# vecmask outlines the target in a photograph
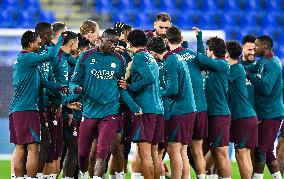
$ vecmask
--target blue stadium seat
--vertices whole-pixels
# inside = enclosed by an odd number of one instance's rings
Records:
[[[199,12],[200,11],[193,12],[195,11],[192,11],[184,15],[188,16],[187,17],[187,24],[188,22],[191,27],[196,26],[201,28],[206,29],[205,25],[206,27],[205,21],[204,14]]]
[[[136,17],[134,23],[134,27],[136,27],[143,28],[143,26],[141,25],[149,24],[150,27],[150,24],[153,24],[153,21],[151,19],[149,14],[143,13],[138,13],[140,14],[136,14]]]
[[[161,11],[171,11],[175,10],[176,12],[177,8],[176,10],[176,5],[173,1],[169,0],[155,0],[154,3],[155,7],[159,9]]]
[[[113,4],[113,6],[121,10],[121,9],[125,9],[129,10],[134,8],[134,5],[132,1],[130,0],[119,0],[118,3],[119,4]]]
[[[137,8],[138,11],[141,10],[145,11],[146,9],[146,11],[154,9],[154,4],[152,0],[134,0],[136,1],[132,2],[133,3],[133,7]]]
[[[273,27],[269,27],[269,28],[263,30],[263,34],[271,36],[274,42],[280,42],[284,41],[284,36],[282,28]]]
[[[221,29],[227,24],[225,24],[225,20],[224,16],[222,12],[209,12],[211,13],[206,13],[205,17],[204,15],[206,29],[210,29],[214,30]]]
[[[246,23],[244,19],[245,19],[245,13],[238,11],[230,13],[225,13],[224,16],[224,20],[225,18],[226,25],[231,26],[242,27],[246,25]]]
[[[265,19],[266,14],[261,12],[256,12],[258,13],[252,13],[246,14],[245,18],[244,19],[246,22],[246,26],[248,26],[248,25],[252,27],[263,27],[267,26],[267,22],[266,24]]]
[[[128,15],[125,13],[113,13],[112,20],[113,22],[122,21],[126,23],[130,23],[130,21]]]
[[[111,8],[113,8],[111,3],[107,0],[97,0],[95,6],[96,6],[96,10],[99,12],[110,12],[114,9]]]
[[[240,29],[236,27],[232,26],[227,26],[226,28],[225,26],[226,32],[226,40],[236,40],[241,41],[242,37],[242,35]]]
[[[208,7],[210,11],[228,11],[228,9],[229,5],[227,0],[217,0],[213,1],[208,1]]]
[[[251,11],[251,5],[248,0],[228,0],[228,9],[231,11]]]
[[[241,32],[242,36],[244,36],[248,34],[252,34],[258,36],[263,34],[263,29],[258,27],[253,27],[249,26],[251,27],[243,28],[242,27]]]
[[[192,4],[193,10],[205,11],[206,12],[207,11],[209,6],[208,5],[208,1],[206,0],[194,0],[196,1],[192,1]]]
[[[40,19],[41,21],[54,22],[56,21],[56,19],[53,13],[54,12],[48,11],[43,10],[42,12],[41,10]]]
[[[269,26],[273,27],[277,27],[282,28],[284,27],[284,13],[282,12],[278,12],[274,13],[271,13],[268,17],[267,15],[267,19]]]
[[[22,0],[21,7],[24,9],[28,9],[26,8],[32,9],[36,9],[34,10],[38,9],[41,9],[40,1],[38,0]]]
[[[18,15],[18,19],[17,19],[19,23],[18,22],[19,27],[24,28],[29,28],[34,27],[37,21],[35,20],[37,20],[31,13],[31,11],[21,11]]]
[[[194,1],[192,0],[175,0],[175,2],[177,9],[184,11],[182,12],[187,12],[193,10],[194,10]]]

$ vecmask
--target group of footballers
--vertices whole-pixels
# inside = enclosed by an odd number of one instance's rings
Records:
[[[280,128],[284,113],[282,90],[282,67],[280,61],[272,51],[273,43],[271,37],[264,35],[257,37],[250,35],[243,37],[242,45],[236,41],[225,41],[218,37],[211,37],[206,42],[206,51],[203,46],[202,33],[198,28],[193,27],[197,40],[197,50],[189,49],[180,29],[172,25],[170,16],[164,12],[157,15],[153,30],[146,31],[134,28],[122,22],[117,22],[114,28],[106,29],[100,36],[98,23],[90,20],[84,21],[81,25],[79,34],[69,31],[64,23],[57,22],[53,24],[42,22],[37,24],[34,31],[26,31],[21,38],[22,50],[15,61],[13,68],[14,97],[10,107],[9,122],[11,143],[15,144],[12,163],[12,178],[23,179],[41,178],[56,179],[61,171],[64,179],[77,178],[79,172],[81,178],[103,178],[108,170],[110,179],[123,179],[126,174],[131,142],[138,143],[131,166],[131,179],[163,179],[168,171],[162,160],[167,152],[170,159],[171,179],[190,179],[189,169],[191,164],[198,179],[213,178],[231,178],[231,166],[228,149],[229,141],[234,143],[241,179],[262,179],[265,164],[275,179],[281,179],[284,165],[284,126]],[[274,141],[280,132],[276,158],[274,152]]]

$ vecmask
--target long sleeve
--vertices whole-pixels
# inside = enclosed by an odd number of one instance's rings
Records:
[[[261,60],[256,61],[256,63],[252,63],[249,65],[244,66],[245,71],[249,71],[251,73],[258,73],[261,68],[263,65],[263,63],[266,61],[263,59],[259,59]]]
[[[132,69],[135,69],[140,74],[140,78],[133,83],[128,85],[128,88],[133,91],[140,91],[138,90],[142,89],[148,85],[153,84],[155,83],[155,79],[148,65],[144,59],[135,58],[134,56],[133,62]]]
[[[166,96],[169,97],[176,96],[178,93],[178,80],[177,67],[177,63],[173,57],[169,57],[167,58],[165,63],[168,63],[164,66],[165,74],[165,88],[164,88],[160,90],[161,94],[162,97]]]
[[[214,70],[219,71],[224,71],[228,69],[228,65],[220,60],[218,60],[212,59],[203,54],[199,53],[198,54],[198,61],[202,64]]]
[[[76,60],[72,55],[69,55],[68,59],[67,60],[68,64],[72,67],[74,67],[75,66],[77,61]]]
[[[205,54],[205,50],[202,39],[202,33],[203,32],[199,31],[197,37],[196,35],[197,39],[197,52],[200,53]]]
[[[232,65],[230,69],[229,81],[232,82],[239,78],[241,75],[241,73],[244,73],[244,71],[242,71],[238,68],[237,68]]]
[[[265,72],[265,73],[262,74],[262,76],[258,76],[257,74],[249,74],[249,76],[248,76],[252,83],[258,91],[265,95],[270,95],[273,88],[274,87],[277,80],[277,76],[279,75],[277,71],[278,70],[274,70],[274,64],[272,63],[271,62],[269,67],[268,64]]]
[[[130,108],[133,113],[137,113],[143,110],[134,102],[134,101],[127,91],[123,89],[120,89],[120,93],[122,101]]]
[[[81,85],[81,81],[83,81],[85,68],[83,63],[81,61],[84,56],[84,52],[81,56],[80,54],[79,60],[78,58],[75,69],[73,75],[69,84],[70,90],[72,94],[74,94],[74,90],[75,88],[80,86]]]
[[[52,61],[53,57],[54,59],[55,57],[59,51],[61,46],[63,42],[62,36],[60,36],[58,41],[56,45],[46,52],[41,54],[33,53],[28,53],[29,57],[29,63],[32,65],[37,65],[44,62]]]

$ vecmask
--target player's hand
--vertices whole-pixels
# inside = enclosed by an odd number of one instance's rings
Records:
[[[69,92],[69,87],[67,86],[61,86],[58,88],[58,92],[59,91],[63,93],[68,94]]]
[[[131,70],[133,62],[134,61],[132,61],[128,63],[126,69],[125,78],[126,80],[130,78]]]
[[[73,91],[75,94],[78,94],[82,92],[82,87],[77,86],[77,87],[74,88]]]
[[[200,33],[200,29],[196,27],[192,27],[192,29],[195,33],[197,37],[198,33],[199,31]]]
[[[74,102],[72,103],[68,103],[67,106],[69,109],[74,110],[80,110],[82,105],[81,104],[80,102]]]
[[[127,89],[128,84],[127,83],[126,81],[122,76],[120,80],[118,80],[118,86],[123,89]]]
[[[61,112],[62,114],[62,105],[58,105],[60,106],[53,104],[52,104],[51,108],[51,112],[57,116],[58,114],[59,116]]]
[[[115,51],[124,52],[125,52],[126,48],[122,46],[116,46],[115,49]]]
[[[66,115],[68,122],[68,126],[70,126],[73,120],[73,114],[67,114],[67,117]]]
[[[137,112],[139,113],[135,113],[135,116],[142,116],[143,115],[142,111]]]

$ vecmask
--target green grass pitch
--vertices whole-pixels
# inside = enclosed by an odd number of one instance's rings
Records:
[[[0,179],[10,179],[10,161],[6,160],[2,160],[1,162],[0,160]],[[239,179],[241,178],[238,170],[238,167],[236,162],[232,162],[232,179]],[[271,176],[267,168],[265,168],[264,177],[265,178],[271,178]],[[195,174],[193,170],[191,168],[191,178],[193,179],[195,178]],[[130,179],[130,174],[127,174],[127,175],[126,179]],[[166,163],[168,166],[169,168],[169,161],[166,161]],[[60,176],[59,178],[61,178]]]

